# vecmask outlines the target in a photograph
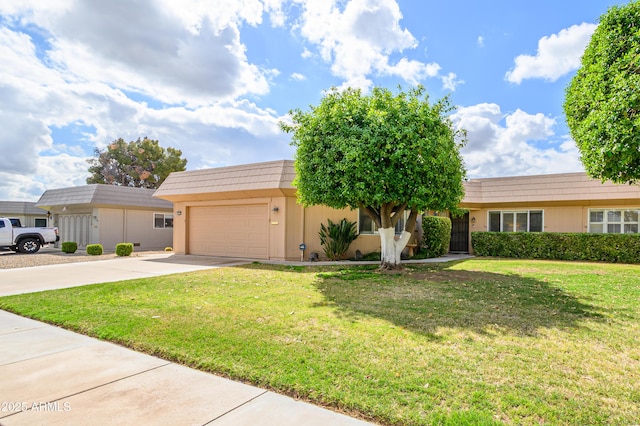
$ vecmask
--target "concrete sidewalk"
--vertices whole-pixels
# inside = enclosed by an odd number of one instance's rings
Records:
[[[368,423],[275,393],[182,366],[119,346],[5,312],[0,312],[0,426],[27,425],[237,425],[364,425]],[[155,276],[247,263],[240,260],[157,254],[137,257],[16,269],[0,270],[0,296],[103,282]]]
[[[4,426],[33,425],[201,425],[363,425],[367,423],[306,403],[254,387],[188,368],[118,346],[5,312],[0,310],[0,424]]]

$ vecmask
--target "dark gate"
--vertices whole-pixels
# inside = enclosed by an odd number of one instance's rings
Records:
[[[469,253],[469,212],[459,217],[451,218],[452,226],[450,246],[450,252],[458,252]]]

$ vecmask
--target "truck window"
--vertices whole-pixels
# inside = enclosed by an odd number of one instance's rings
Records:
[[[5,226],[5,225],[4,221],[0,221],[0,228],[4,228]]]
[[[21,224],[20,219],[16,218],[10,218],[10,221],[12,225],[12,227],[17,227],[17,228],[21,227]]]

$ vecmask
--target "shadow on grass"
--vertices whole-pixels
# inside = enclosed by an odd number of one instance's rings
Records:
[[[449,269],[456,263],[421,265],[407,265],[405,270],[398,274],[388,274],[376,272],[376,268],[368,266],[348,266],[318,273],[315,286],[324,296],[325,300],[315,306],[334,306],[340,316],[356,321],[364,317],[373,317],[386,320],[396,325],[437,339],[436,332],[442,328],[464,329],[487,335],[508,333],[534,336],[542,328],[574,329],[580,327],[583,320],[588,318],[597,319],[602,317],[597,308],[584,303],[562,289],[547,282],[523,276]],[[289,268],[293,272],[302,272],[302,268]]]

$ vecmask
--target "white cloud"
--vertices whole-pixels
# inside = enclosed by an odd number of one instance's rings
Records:
[[[482,48],[485,47],[484,41],[484,37],[482,36],[478,36],[477,41],[477,45]]]
[[[239,23],[258,24],[262,18],[252,7],[260,3],[266,13],[277,13],[282,2],[277,0],[224,2],[231,9],[219,14],[214,22],[208,14],[198,14],[189,8],[181,18],[173,14],[179,3],[170,2],[174,9],[161,7],[161,3],[149,0],[132,3],[119,0],[87,6],[86,2],[53,2],[57,7],[41,7],[40,2],[1,2],[0,9],[4,22],[15,22],[10,25],[0,25],[0,111],[0,151],[10,154],[0,156],[0,199],[35,200],[45,189],[84,184],[87,176],[87,158],[94,146],[102,147],[120,136],[129,141],[145,135],[159,140],[162,145],[181,149],[191,168],[280,159],[293,154],[287,137],[279,131],[277,113],[240,98],[244,95],[261,95],[269,90],[268,81],[280,71],[260,68],[248,62],[239,37]],[[48,41],[37,48],[31,36],[39,36]],[[207,13],[214,11],[216,2],[208,2]],[[127,14],[118,13],[118,7],[123,7]],[[59,140],[51,139],[55,131]]]
[[[302,22],[299,28],[302,36],[318,47],[320,57],[326,62],[331,63],[331,69],[333,74],[344,79],[343,87],[357,87],[367,90],[373,85],[369,77],[373,74],[399,77],[412,84],[416,84],[428,77],[436,76],[440,68],[436,63],[429,64],[403,57],[395,63],[390,63],[390,54],[401,53],[406,49],[415,49],[419,43],[408,30],[399,26],[402,15],[399,7],[395,0],[351,0],[345,3],[334,0],[307,0],[303,2]],[[310,57],[306,49],[302,57]],[[344,11],[338,7],[344,3]]]
[[[555,119],[547,117],[542,114],[529,114],[519,109],[509,114],[503,114],[497,104],[479,104],[473,106],[460,108],[452,117],[456,126],[467,130],[468,142],[462,151],[469,177],[487,177],[572,172],[583,170],[575,143],[567,138],[561,138],[561,142],[540,147],[532,142],[546,140],[554,136]]]
[[[292,80],[297,81],[302,81],[306,80],[306,76],[300,73],[292,73],[290,77]]]
[[[465,81],[463,80],[459,80],[457,79],[457,75],[454,73],[450,72],[448,75],[441,77],[443,84],[443,88],[446,90],[455,91],[457,87],[458,86],[465,83]]]
[[[588,23],[583,23],[560,31],[559,33],[544,37],[539,40],[536,56],[522,55],[515,58],[514,68],[506,73],[506,80],[513,83],[520,84],[523,80],[531,78],[542,78],[552,82],[569,73],[579,68],[581,57],[597,25]]]

